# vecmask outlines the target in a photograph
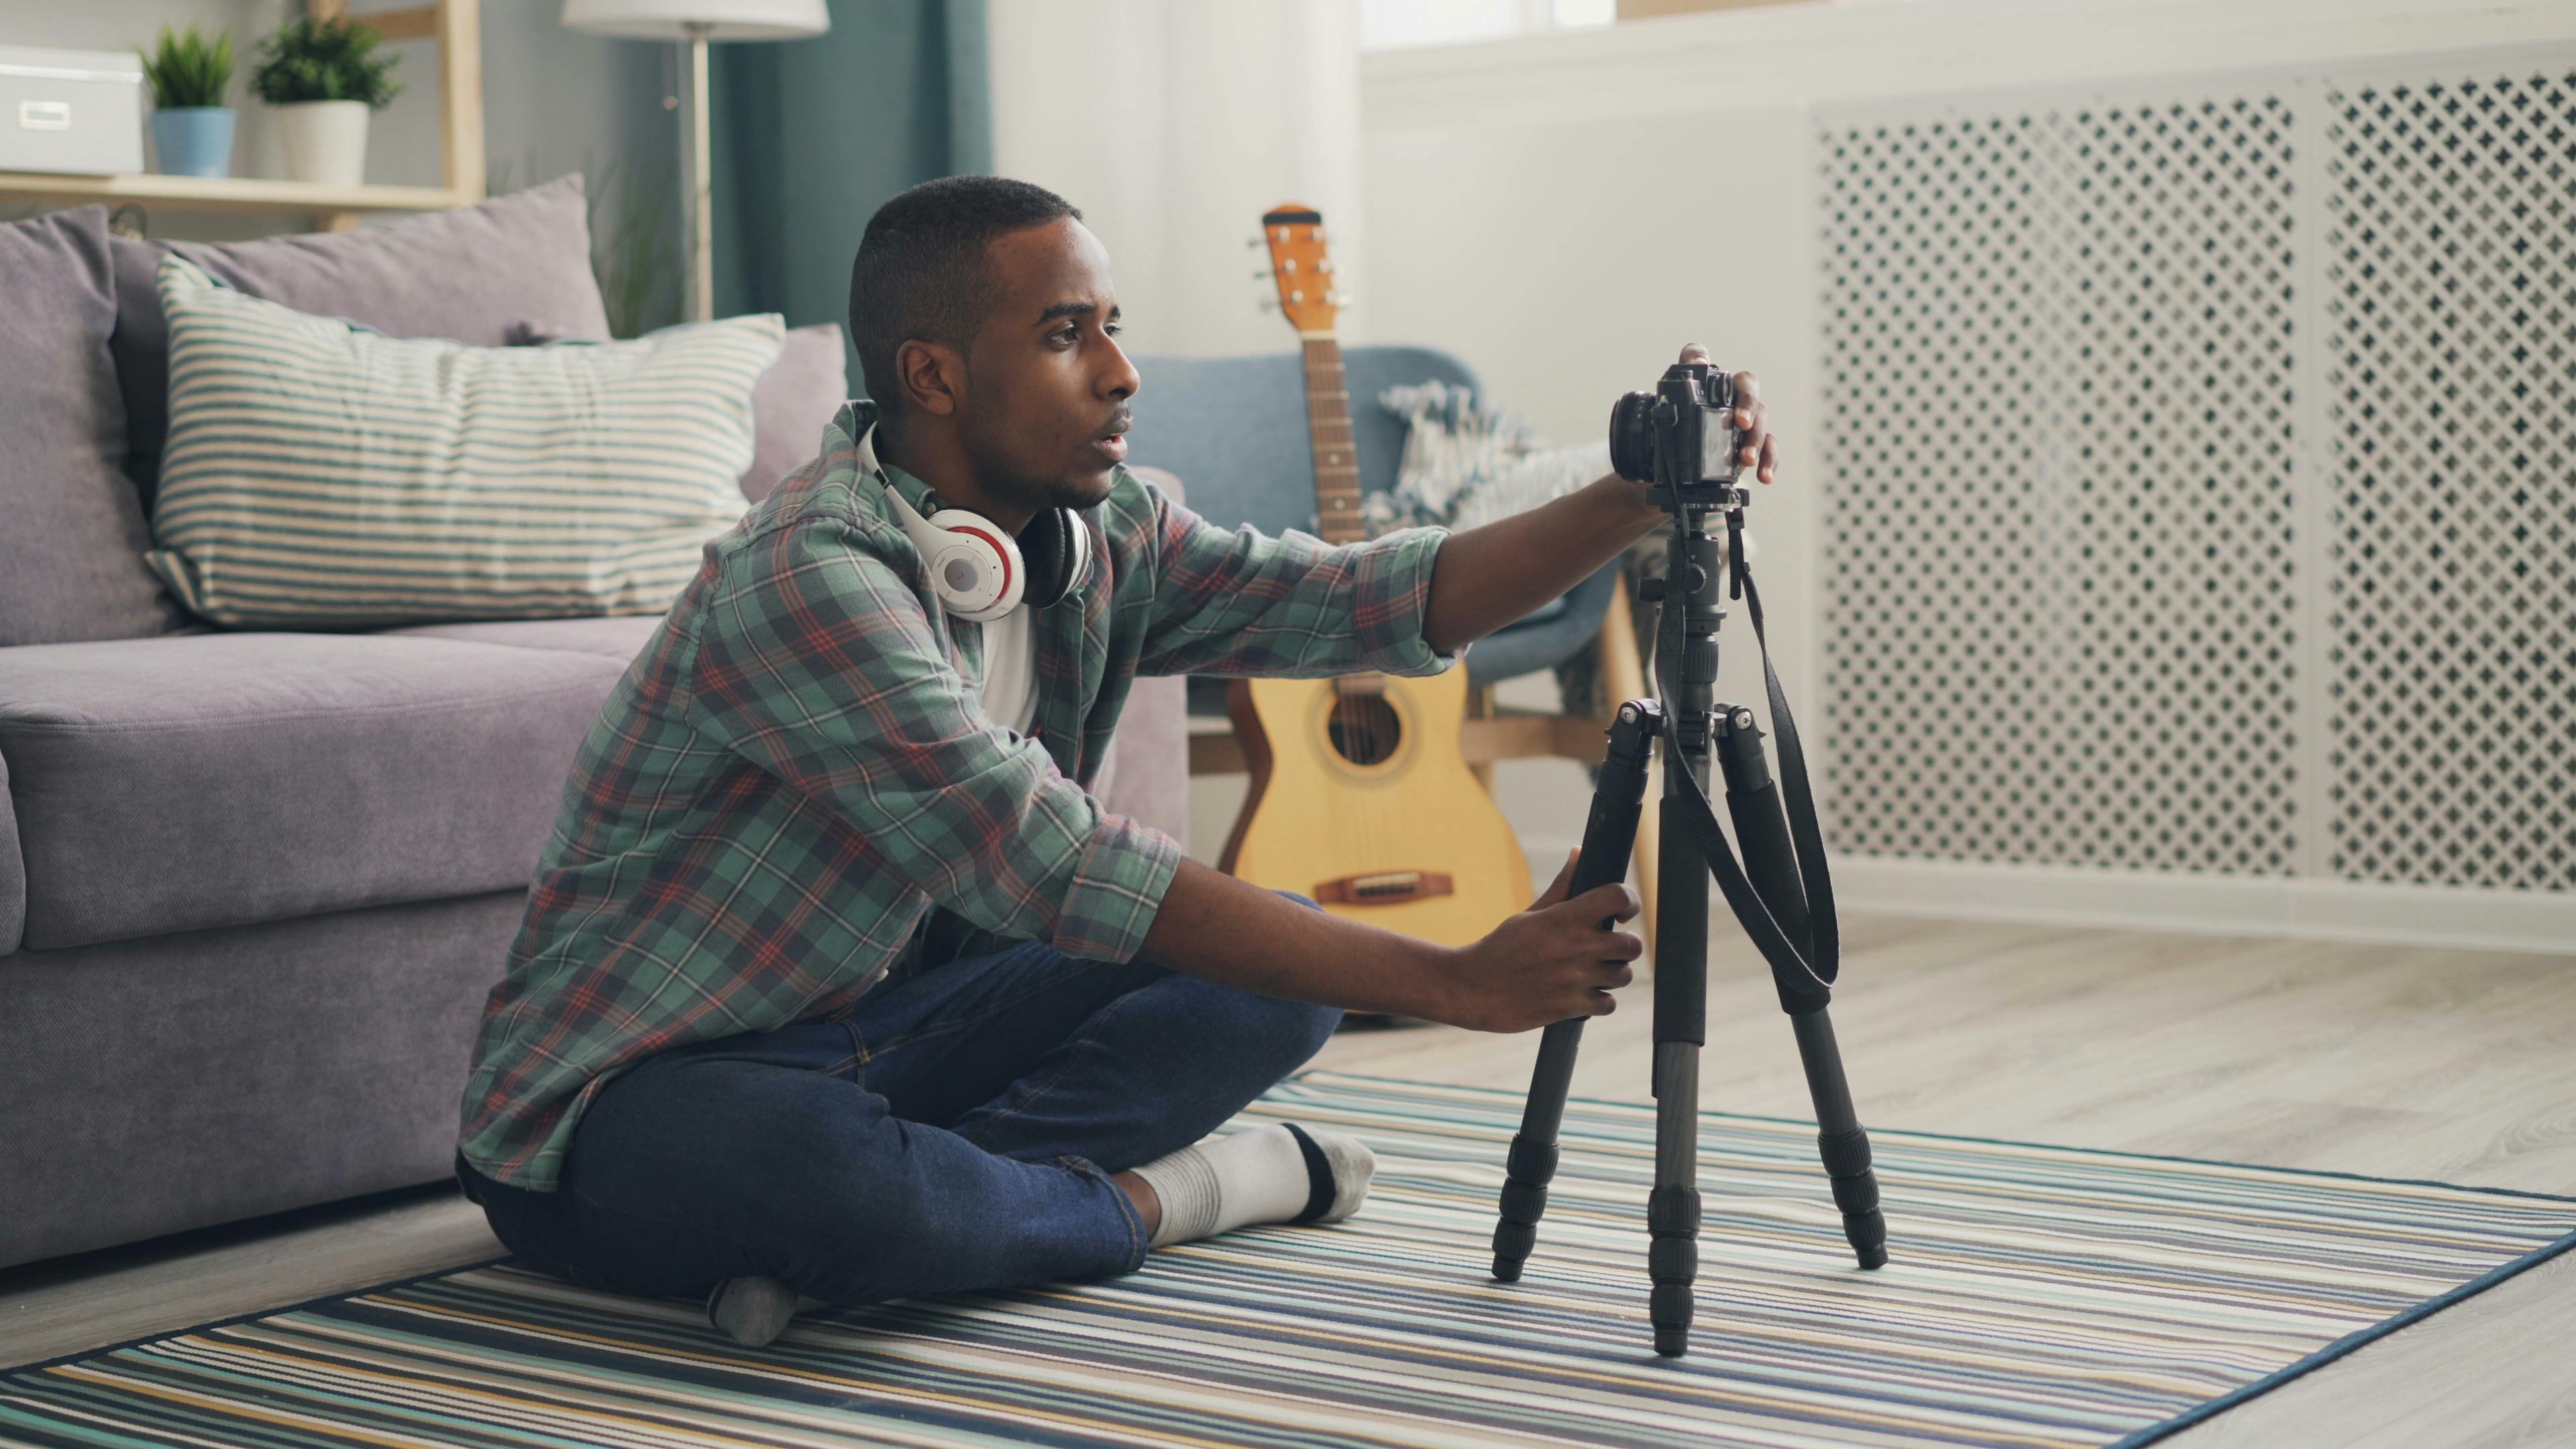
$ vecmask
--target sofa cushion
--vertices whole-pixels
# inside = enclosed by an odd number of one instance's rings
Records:
[[[287,236],[227,244],[114,240],[117,373],[128,415],[128,470],[147,508],[157,490],[159,462],[167,428],[168,338],[155,288],[156,267],[167,254],[184,255],[217,279],[245,293],[314,315],[346,318],[398,338],[441,337],[478,346],[503,346],[513,325],[528,324],[567,340],[607,340],[608,322],[590,262],[591,243],[582,178],[573,175],[478,204],[346,233]]]
[[[416,636],[539,649],[571,650],[614,658],[622,665],[632,661],[668,615],[624,615],[545,619],[450,622],[383,630],[382,634],[395,637]]]
[[[0,649],[0,757],[6,758],[25,873],[23,946],[36,950],[524,886],[550,829],[577,744],[626,665],[586,650],[522,648],[431,637],[243,632]]]
[[[109,346],[117,315],[104,207],[93,206],[0,226],[0,413],[0,619],[0,646],[157,636],[184,619],[142,557],[150,541],[140,500],[125,476],[125,411]]]
[[[780,481],[817,456],[821,434],[848,397],[844,336],[840,323],[821,323],[787,331],[780,356],[756,383],[751,397],[755,421],[755,455],[740,480],[741,492],[750,503],[762,502]],[[508,344],[515,346],[543,346],[565,341],[530,323],[512,327]]]
[[[764,374],[754,392],[756,447],[753,463],[742,479],[742,491],[749,502],[762,502],[782,480],[818,455],[822,433],[849,395],[842,327],[833,322],[789,330],[779,360]]]
[[[1108,808],[1166,833],[1187,848],[1189,836],[1188,727],[1183,678],[1165,676],[1134,679],[1108,754],[1088,788]],[[388,634],[424,636],[536,649],[561,649],[594,653],[626,663],[638,655],[663,620],[657,617],[616,616],[595,618],[449,623],[383,631]],[[1156,470],[1138,469],[1139,474],[1151,474],[1179,499],[1179,481]]]
[[[665,329],[633,341],[478,348],[443,339],[400,339],[249,296],[214,281],[186,258],[168,258],[159,273],[170,342],[170,424],[148,560],[190,611],[228,626],[304,628],[665,611],[702,566],[705,546],[743,518],[740,477],[754,454],[752,387],[781,351],[783,321],[766,313]]]

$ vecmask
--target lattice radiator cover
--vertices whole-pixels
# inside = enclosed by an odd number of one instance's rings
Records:
[[[1824,668],[1830,828],[1839,850],[1885,857],[2565,891],[2576,888],[2576,56],[2559,55],[2188,80],[1822,112],[1817,139],[1825,397]]]

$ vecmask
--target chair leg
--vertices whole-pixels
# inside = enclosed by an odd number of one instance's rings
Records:
[[[1620,589],[1612,595],[1599,635],[1600,685],[1604,709],[1614,711],[1626,700],[1645,697],[1648,691],[1633,628],[1624,575]],[[1650,807],[1640,813],[1634,846],[1636,867],[1643,909],[1639,919],[1650,960],[1656,944],[1656,865],[1659,849],[1659,813]],[[1660,797],[1659,778],[1649,776],[1649,799]]]
[[[1470,691],[1466,704],[1465,717],[1471,719],[1494,718],[1497,709],[1496,687],[1490,685]],[[1489,761],[1470,764],[1469,769],[1490,798],[1494,793],[1494,764]]]

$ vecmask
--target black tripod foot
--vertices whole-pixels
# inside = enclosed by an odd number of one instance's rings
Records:
[[[1866,1132],[1855,1123],[1845,1130],[1820,1132],[1819,1148],[1836,1204],[1842,1215],[1847,1238],[1864,1270],[1876,1269],[1887,1264],[1886,1230]]]
[[[1538,1225],[1547,1204],[1547,1185],[1559,1166],[1559,1147],[1554,1141],[1534,1140],[1526,1132],[1514,1136],[1509,1152],[1507,1180],[1501,1192],[1499,1220],[1494,1234],[1492,1277],[1506,1283],[1520,1281],[1523,1266],[1535,1246]],[[1572,1034],[1568,1033],[1563,1051],[1570,1057]]]
[[[1649,1301],[1657,1354],[1674,1358],[1686,1354],[1695,1305],[1693,1288],[1698,1266],[1696,1239],[1701,1223],[1701,1195],[1691,1186],[1658,1186],[1649,1194],[1649,1271],[1652,1284]]]

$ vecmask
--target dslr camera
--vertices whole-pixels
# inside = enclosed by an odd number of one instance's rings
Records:
[[[1740,473],[1742,442],[1731,418],[1737,402],[1731,373],[1712,364],[1694,362],[1671,365],[1653,391],[1629,392],[1615,402],[1609,429],[1610,461],[1615,472],[1631,481],[1672,489],[1674,503],[1724,506],[1740,502],[1732,485]]]

